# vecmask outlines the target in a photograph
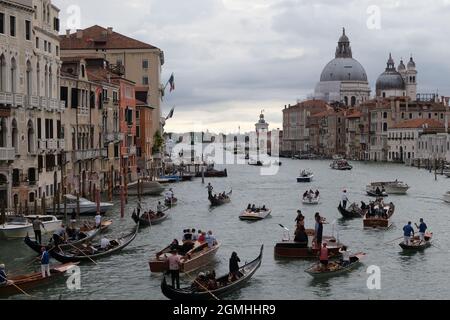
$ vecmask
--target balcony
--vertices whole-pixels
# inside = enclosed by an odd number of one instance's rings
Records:
[[[37,96],[30,96],[26,97],[28,98],[28,107],[31,109],[35,108],[39,108],[39,97]]]
[[[59,111],[60,107],[59,109],[59,101],[56,99],[50,99],[49,101],[49,105],[50,111],[55,112],[55,111]]]
[[[122,133],[109,133],[105,135],[105,143],[115,143],[122,142],[124,139],[124,134]]]
[[[72,158],[73,162],[75,162],[89,160],[100,158],[102,157],[105,158],[108,156],[108,150],[105,148],[101,149],[83,150],[74,151],[72,152],[73,156]]]
[[[48,109],[49,103],[48,99],[44,97],[40,97],[40,107],[45,110]]]
[[[48,141],[47,139],[47,149],[52,150],[56,150],[58,149],[58,145],[57,140],[53,139],[49,139]]]
[[[58,149],[62,150],[65,149],[65,139],[58,139]]]
[[[14,161],[16,153],[15,148],[0,148],[0,161]]]
[[[61,110],[65,110],[66,108],[66,102],[64,101],[60,101],[59,104],[59,106]]]
[[[38,148],[39,152],[44,152],[47,148],[47,141],[45,140],[40,139],[39,141],[38,139]]]
[[[24,104],[24,95],[20,94],[13,94],[13,106],[16,107],[23,106]]]

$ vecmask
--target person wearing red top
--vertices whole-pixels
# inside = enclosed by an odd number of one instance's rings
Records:
[[[321,264],[323,269],[326,269],[328,266],[329,255],[329,251],[325,242],[320,250],[319,255],[320,264]]]
[[[203,232],[202,233],[198,238],[198,242],[200,243],[204,243],[206,240],[206,234],[207,233]]]

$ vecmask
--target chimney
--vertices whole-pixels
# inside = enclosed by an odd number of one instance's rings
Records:
[[[111,35],[113,32],[113,27],[108,27],[107,30],[109,35]]]
[[[70,37],[71,29],[66,29],[66,37],[69,38]]]
[[[77,39],[79,39],[83,38],[83,30],[81,29],[77,29],[76,35]]]

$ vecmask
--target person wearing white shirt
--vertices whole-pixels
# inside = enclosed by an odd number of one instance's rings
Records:
[[[106,250],[109,246],[110,244],[110,240],[106,238],[102,238],[101,241],[100,246],[102,250]]]
[[[345,210],[347,206],[347,204],[349,200],[347,196],[347,192],[348,191],[344,190],[342,196],[342,205]]]
[[[96,228],[100,228],[101,226],[102,218],[100,214],[101,213],[97,213],[97,215],[95,217],[95,222]]]
[[[339,252],[342,256],[342,265],[343,267],[347,267],[351,262],[351,253],[348,251],[346,246],[343,246],[339,251]]]

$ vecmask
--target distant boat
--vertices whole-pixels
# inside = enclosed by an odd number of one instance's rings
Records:
[[[421,251],[432,246],[432,243],[433,233],[428,233],[424,236],[425,241],[421,241],[419,237],[417,236],[411,239],[409,245],[406,245],[403,241],[399,244],[401,248],[405,251]]]
[[[385,217],[375,216],[371,216],[367,213],[364,218],[363,223],[364,228],[367,229],[387,229],[391,227],[392,223],[391,219],[395,212],[395,206],[391,203],[390,205],[385,207],[384,209],[387,210],[387,216]]]
[[[165,189],[159,182],[155,181],[142,181],[141,184],[141,195],[144,196],[158,196],[162,194],[162,193]],[[127,185],[127,192],[129,196],[138,196],[138,183],[137,181]],[[115,194],[118,195],[120,194],[120,190],[118,187],[115,191]]]
[[[303,198],[302,203],[306,205],[318,205],[320,202],[320,196],[318,197],[313,196],[311,197],[308,196]]]
[[[80,215],[95,215],[97,212],[97,204],[84,198],[80,197],[79,200]],[[77,197],[70,194],[64,196],[66,200],[66,212],[70,214],[73,210],[77,211],[78,206],[77,201]],[[100,213],[104,214],[115,206],[111,203],[101,202],[100,205]],[[59,215],[64,214],[64,206],[61,204],[59,212],[54,212],[53,207],[47,208],[47,214],[54,214]],[[54,209],[57,210],[57,208]]]
[[[239,217],[240,220],[245,221],[257,221],[266,219],[269,215],[270,216],[272,211],[270,209],[262,210],[261,211],[260,209],[255,212],[248,210],[243,211]]]
[[[57,219],[54,215],[49,215],[39,216],[31,215],[29,216],[20,216],[8,218],[6,222],[0,225],[0,239],[6,240],[9,239],[22,239],[29,235],[34,234],[32,222],[38,217],[41,220],[45,227],[42,233],[52,233],[62,226],[62,221]]]
[[[361,260],[365,257],[365,253],[359,253],[350,257],[350,264],[344,267],[340,262],[330,262],[326,269],[324,271],[321,264],[315,264],[304,272],[308,273],[311,276],[315,278],[323,278],[341,275],[353,271],[361,265]]]
[[[333,170],[348,171],[353,169],[353,167],[345,160],[335,160],[330,166]]]
[[[297,182],[300,183],[308,183],[313,181],[314,175],[311,171],[306,170],[302,170],[304,171],[301,171],[300,175],[297,179]]]
[[[248,165],[253,166],[257,166],[262,167],[264,165],[262,161],[257,160],[253,159],[250,159],[248,163]]]
[[[407,184],[401,181],[395,180],[397,181],[387,182],[374,182],[367,186],[367,189],[376,190],[376,188],[379,188],[380,190],[385,189],[386,193],[389,194],[396,194],[403,195],[407,193],[407,192],[410,188]]]

